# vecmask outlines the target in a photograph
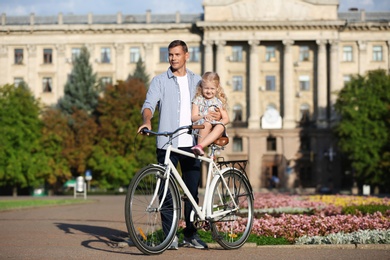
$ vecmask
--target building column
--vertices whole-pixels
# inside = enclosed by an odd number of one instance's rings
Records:
[[[116,43],[114,45],[116,52],[116,63],[115,68],[116,66],[116,71],[115,80],[113,77],[112,81],[113,80],[112,84],[116,84],[114,83],[118,80],[125,80],[127,79],[127,75],[125,75],[126,61],[126,55],[124,55],[124,44],[120,44]]]
[[[216,72],[219,74],[220,78],[220,82],[224,83],[228,80],[225,77],[225,53],[224,48],[226,44],[226,41],[217,41],[216,43],[217,47],[216,66]],[[223,83],[222,85],[224,85]]]
[[[387,73],[390,73],[390,41],[387,41],[387,47],[388,47],[387,51],[388,55],[387,60]]]
[[[358,61],[359,73],[360,75],[364,75],[366,71],[367,57],[367,42],[365,41],[358,41],[357,44],[358,42],[359,56]]]
[[[336,102],[337,98],[337,91],[341,88],[340,86],[342,81],[339,80],[339,42],[337,41],[334,41],[330,42],[331,46],[330,61],[330,98],[329,96],[330,102],[330,120],[332,125],[335,119],[336,121],[336,113],[334,109],[334,106]]]
[[[211,71],[213,71],[213,42],[211,41],[203,41],[204,49],[204,72]]]
[[[56,83],[54,87],[53,85],[53,92],[56,101],[61,97],[64,95],[64,87],[67,81],[67,73],[65,65],[66,65],[66,57],[65,52],[66,48],[65,45],[61,44],[57,44],[56,47],[57,53],[57,57],[56,61],[57,65],[57,72]],[[54,84],[54,80],[53,78],[53,82]]]
[[[0,85],[4,85],[8,83],[11,84],[15,83],[14,82],[14,79],[12,79],[12,82],[8,82],[9,75],[8,70],[9,66],[6,66],[10,63],[8,60],[8,47],[5,45],[0,45]],[[12,59],[12,63],[14,62]],[[25,78],[24,80],[26,80]]]
[[[317,99],[317,126],[320,128],[326,128],[327,126],[326,114],[327,108],[327,64],[326,45],[327,41],[323,40],[317,40],[318,48],[318,52],[317,75],[317,94],[318,92]]]
[[[151,43],[145,43],[143,44],[145,55],[144,63],[147,64],[146,69],[147,74],[150,75],[154,75],[154,67],[156,63],[153,59],[153,44]]]
[[[34,92],[35,97],[41,97],[41,95],[43,91],[42,80],[39,79],[37,71],[38,66],[37,57],[37,49],[36,45],[27,45],[27,52],[28,56],[26,57],[27,63],[27,76],[26,83],[27,81],[30,86],[35,86],[31,89],[35,89],[35,94]]]
[[[259,89],[259,59],[258,46],[261,41],[253,40],[249,40],[250,50],[250,70],[249,77],[250,75],[249,82],[249,106],[250,112],[249,110],[248,129],[260,129],[260,115],[259,110],[260,106]]]
[[[296,126],[294,119],[294,102],[295,97],[293,73],[293,63],[292,46],[295,42],[291,40],[284,40],[283,43],[285,45],[284,49],[283,68],[283,73],[284,77],[283,82],[283,128],[286,129],[294,129]]]

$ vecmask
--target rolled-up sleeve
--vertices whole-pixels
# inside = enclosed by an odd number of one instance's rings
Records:
[[[160,99],[161,95],[161,86],[160,81],[156,76],[151,82],[150,86],[147,93],[145,101],[141,110],[141,113],[143,113],[144,109],[148,108],[149,109],[153,112],[151,113],[154,114],[157,104]]]

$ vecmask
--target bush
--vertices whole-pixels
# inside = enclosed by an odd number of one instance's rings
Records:
[[[352,206],[347,206],[343,208],[342,212],[344,213],[342,214],[360,215],[361,214],[372,214],[376,212],[379,212],[385,216],[388,215],[390,215],[390,205],[350,205]]]

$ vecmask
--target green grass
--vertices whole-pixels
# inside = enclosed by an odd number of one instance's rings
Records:
[[[248,239],[246,243],[256,243],[256,245],[287,245],[291,244],[287,239],[283,238],[278,238],[262,236],[259,236],[252,234],[248,237]],[[209,243],[215,243],[217,242],[213,240],[212,236],[211,231],[205,232],[207,231],[199,230],[198,231],[199,236],[204,242]],[[179,233],[181,230],[180,228]]]
[[[48,206],[67,205],[79,203],[84,203],[91,202],[90,200],[70,199],[29,199],[17,200],[14,199],[10,200],[0,200],[0,211],[18,209],[28,208],[39,207]]]

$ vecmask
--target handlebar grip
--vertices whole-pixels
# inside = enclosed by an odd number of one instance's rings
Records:
[[[143,128],[139,131],[142,133],[146,133],[150,130],[146,127]]]

